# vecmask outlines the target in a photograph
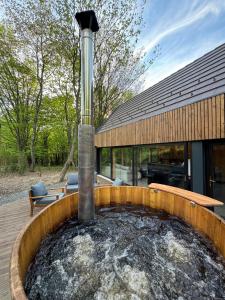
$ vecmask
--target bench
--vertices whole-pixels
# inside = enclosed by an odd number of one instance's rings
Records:
[[[152,183],[148,186],[151,188],[155,190],[156,191],[163,191],[168,192],[187,199],[191,201],[192,202],[205,207],[212,208],[216,206],[222,206],[223,204],[223,202],[216,200],[207,196],[202,195],[197,193],[182,189],[171,186],[161,184],[153,183]]]

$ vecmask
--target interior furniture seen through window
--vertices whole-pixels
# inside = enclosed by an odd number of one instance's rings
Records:
[[[171,144],[167,145],[159,145],[141,146],[137,148],[136,158],[137,160],[136,166],[136,170],[137,184],[141,186],[145,186],[153,182],[174,186],[181,187],[185,187],[186,181],[185,161],[184,144]]]
[[[109,148],[102,148],[100,154],[100,174],[104,175],[105,176],[110,178],[111,176],[111,149]]]
[[[112,175],[113,179],[118,178],[122,179],[123,181],[124,182],[130,185],[131,185],[133,184],[132,171],[133,147],[123,147],[121,148],[113,148],[112,157],[113,155],[112,164]]]

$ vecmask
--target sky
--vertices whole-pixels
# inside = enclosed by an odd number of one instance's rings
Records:
[[[137,51],[144,51],[150,59],[154,49],[159,44],[159,55],[150,68],[143,77],[145,81],[142,88],[144,90],[165,78],[203,55],[213,49],[225,42],[225,0],[147,0],[144,13],[144,23],[138,45]]]

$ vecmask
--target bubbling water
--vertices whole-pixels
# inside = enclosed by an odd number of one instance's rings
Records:
[[[97,219],[88,225],[79,224],[75,218],[68,221],[56,232],[48,236],[43,242],[27,274],[25,285],[26,292],[29,299],[91,299],[102,300],[173,299],[183,300],[188,299],[225,299],[225,266],[224,259],[216,253],[211,243],[178,218],[170,216],[165,213],[144,208],[142,207],[120,207],[98,208]]]

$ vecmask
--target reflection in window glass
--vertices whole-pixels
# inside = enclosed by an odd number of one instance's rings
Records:
[[[122,179],[124,182],[125,183],[132,185],[133,184],[132,175],[132,148],[125,147],[123,148],[114,148],[113,151],[113,179],[118,178]]]
[[[185,173],[184,152],[184,144],[172,144],[170,145],[146,146],[139,147],[137,155],[137,177],[138,185],[145,186],[153,182],[158,183],[165,184],[173,186],[181,187],[185,187],[186,181]]]
[[[103,148],[101,149],[100,160],[100,174],[104,175],[105,176],[110,178],[111,176],[111,163],[110,148]]]
[[[158,149],[156,148],[149,148],[148,150],[150,153],[150,161],[153,163],[157,163],[159,160],[158,153]]]

